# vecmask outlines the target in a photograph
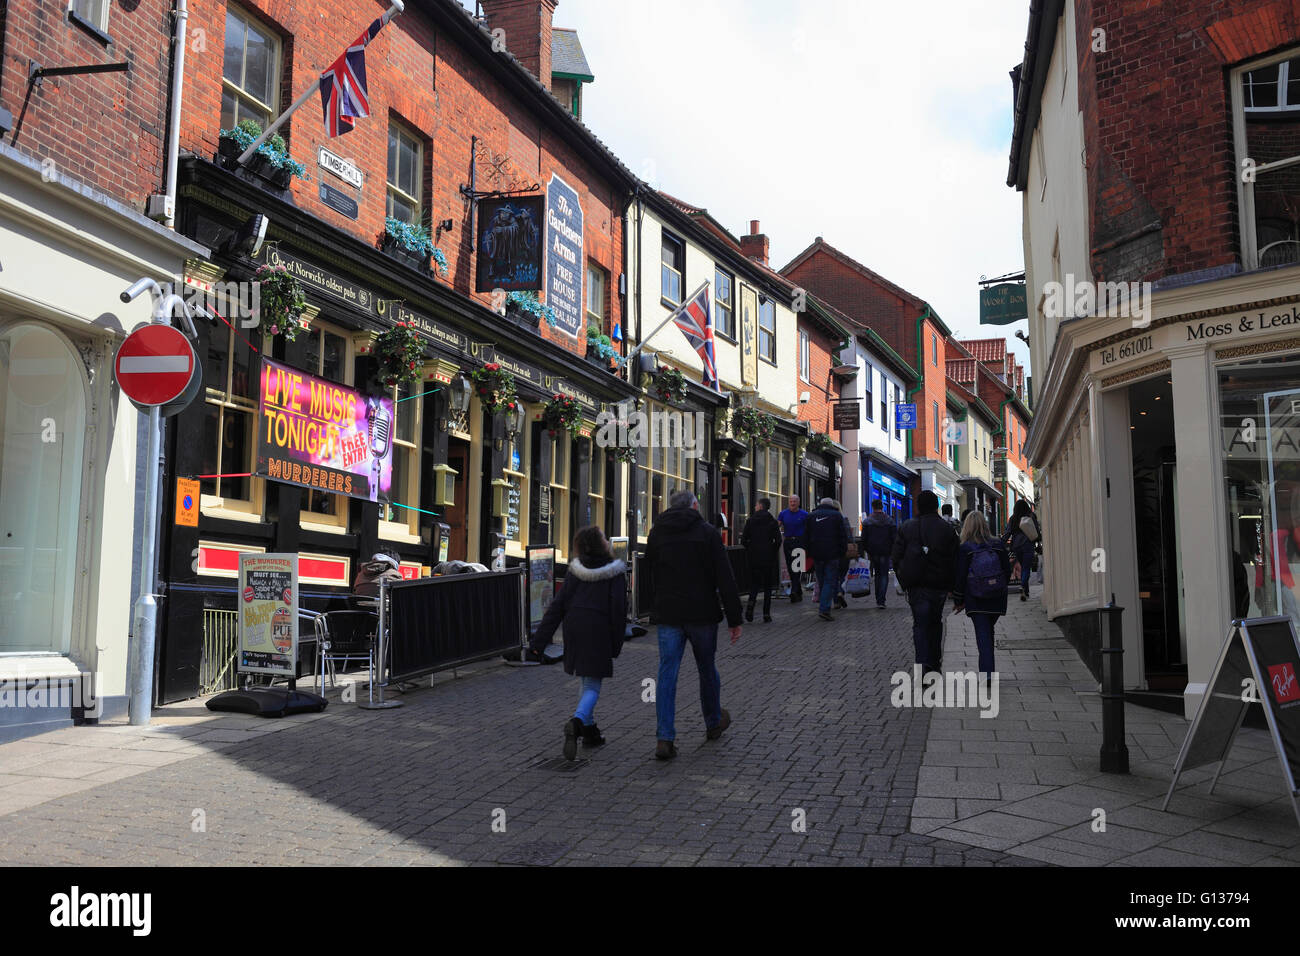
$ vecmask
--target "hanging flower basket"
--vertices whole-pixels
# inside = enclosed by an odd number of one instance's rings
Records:
[[[676,405],[681,405],[686,401],[688,394],[687,382],[683,374],[678,370],[668,366],[660,366],[651,377],[651,391],[663,402]]]
[[[772,416],[750,407],[743,407],[736,410],[732,418],[733,434],[747,442],[752,441],[762,445],[769,444],[775,435],[776,421]]]
[[[637,449],[634,447],[617,447],[613,449],[613,455],[616,461],[626,464],[635,464],[637,461]]]
[[[307,304],[304,291],[299,281],[282,265],[262,265],[255,274],[255,279],[258,283],[258,300],[257,313],[259,321],[258,328],[261,333],[281,337],[290,343],[303,331],[301,320]]]
[[[423,345],[412,324],[408,322],[399,322],[379,335],[372,349],[372,354],[379,366],[379,379],[388,389],[420,381],[423,369]]]
[[[293,177],[310,179],[305,167],[290,157],[284,140],[277,132],[261,145],[249,160],[248,168],[280,189],[286,188]],[[233,129],[219,131],[219,154],[232,169],[238,158],[262,133],[262,127],[254,120],[244,119]]]
[[[608,336],[600,332],[599,328],[593,325],[587,328],[587,358],[594,363],[599,365],[603,368],[608,368],[612,365],[620,368],[626,364],[626,358],[621,354]]]
[[[431,256],[437,265],[440,276],[446,276],[448,269],[447,259],[442,250],[433,244],[428,228],[389,217],[385,221],[385,230],[382,242],[382,249],[418,268],[424,268]]]
[[[557,394],[543,407],[542,420],[548,430],[550,437],[554,438],[560,430],[566,430],[576,439],[581,429],[582,414],[577,401],[570,396]]]
[[[553,308],[540,302],[535,291],[513,291],[507,294],[506,302],[507,312],[514,312],[524,318],[527,323],[533,327],[538,327],[540,321],[544,319],[549,327],[554,328],[557,323],[556,316]]]
[[[807,440],[807,451],[816,454],[824,454],[832,450],[833,446],[833,442],[829,435],[822,433],[815,433]]]
[[[516,408],[516,389],[514,375],[501,369],[498,363],[493,362],[475,370],[471,376],[475,392],[484,408],[490,414],[494,415],[501,412],[512,411]]]

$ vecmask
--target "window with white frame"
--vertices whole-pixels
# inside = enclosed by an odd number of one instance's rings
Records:
[[[263,341],[249,338],[249,334],[223,324],[210,330],[207,349],[203,354],[204,407],[203,411],[201,473],[200,483],[202,508],[207,513],[233,512],[236,516],[261,518],[265,480],[253,477],[259,389],[259,355],[256,349]]]
[[[421,138],[395,121],[390,121],[388,135],[387,178],[387,216],[410,224],[419,225],[422,221],[423,185],[423,143]]]
[[[940,432],[939,407],[937,402],[932,402],[933,431],[934,435],[934,449],[937,453],[942,451]]]
[[[392,479],[389,496],[391,502],[384,505],[380,513],[379,531],[380,537],[397,538],[418,537],[420,508],[425,507],[420,500],[420,442],[423,423],[423,400],[419,397],[425,389],[424,382],[418,382],[397,387],[393,393],[395,418],[392,435]]]
[[[810,358],[810,342],[808,334],[806,330],[801,329],[799,332],[799,371],[800,377],[804,382],[811,383]]]
[[[874,382],[875,378],[873,366],[868,362],[865,367],[864,384],[865,391],[864,396],[865,400],[864,405],[865,409],[864,413],[867,420],[872,421],[875,413],[874,394]]]
[[[606,293],[608,274],[604,269],[594,263],[589,261],[587,265],[587,277],[586,308],[588,325],[595,325],[604,331],[606,315]]]
[[[880,418],[879,423],[881,430],[887,432],[888,428],[887,420],[888,418],[888,383],[882,369],[880,379]]]
[[[248,14],[231,5],[227,9],[223,66],[221,128],[232,129],[243,119],[252,119],[264,128],[279,111],[279,80],[281,45],[278,37]]]
[[[730,274],[719,268],[715,268],[714,297],[715,331],[716,332],[734,340],[736,336],[734,313],[734,279]]]
[[[893,388],[893,402],[895,410],[895,423],[894,434],[895,440],[901,440],[901,430],[898,426],[897,421],[897,409],[901,399],[900,387],[896,384]]]
[[[772,364],[776,364],[776,313],[775,302],[769,297],[760,297],[758,321],[758,343],[760,356]]]
[[[1241,197],[1243,262],[1246,269],[1282,266],[1300,262],[1300,141],[1296,136],[1300,115],[1300,57],[1294,49],[1234,71],[1232,87],[1237,145],[1237,170],[1251,169],[1252,176],[1237,175]]]
[[[553,443],[551,481],[551,505],[550,526],[553,540],[561,557],[568,553],[572,532],[570,525],[570,500],[569,489],[574,486],[571,463],[574,441],[568,431],[561,429]]]
[[[696,459],[684,453],[685,448],[693,448],[696,437],[694,429],[695,420],[693,415],[648,400],[641,410],[650,415],[649,422],[671,422],[671,427],[661,428],[650,437],[652,447],[639,449],[637,455],[640,472],[637,476],[637,511],[639,518],[638,536],[645,536],[654,520],[667,504],[674,491],[695,490],[694,471]]]
[[[681,304],[684,292],[685,278],[684,274],[685,260],[685,248],[682,242],[664,231],[661,238],[661,296],[665,303],[675,306]]]
[[[754,470],[757,495],[755,499],[766,497],[776,503],[788,497],[792,492],[792,470],[793,454],[792,450],[773,447],[767,447],[756,451]]]
[[[102,32],[107,32],[109,15],[109,0],[71,0],[70,12],[85,23]]]

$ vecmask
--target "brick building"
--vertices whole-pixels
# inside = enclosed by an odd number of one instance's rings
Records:
[[[134,600],[139,591],[139,554],[146,433],[143,421],[113,382],[113,355],[127,333],[151,320],[149,294],[124,304],[118,296],[141,277],[165,283],[181,272],[184,260],[208,251],[144,216],[149,197],[166,189],[171,24],[168,4],[157,0],[121,5],[101,3],[52,4],[14,0],[0,10],[0,347],[0,528],[0,681],[62,679],[93,672],[102,708],[24,707],[0,709],[0,740],[70,723],[74,717],[115,716],[126,709],[129,641]]]
[[[913,494],[923,489],[935,491],[942,502],[955,503],[957,474],[949,467],[942,434],[947,402],[945,379],[946,342],[951,332],[927,302],[880,276],[819,237],[781,270],[782,274],[848,316],[858,326],[871,329],[918,374],[916,381],[910,385],[902,404],[916,404],[916,427],[907,432],[907,467],[919,476],[910,489]]]
[[[1283,613],[1298,621],[1294,529],[1300,522],[1300,474],[1292,448],[1293,396],[1300,373],[1300,303],[1295,293],[1300,257],[1300,137],[1300,22],[1293,4],[1276,0],[1234,0],[1229,3],[1137,6],[1113,0],[1047,0],[1031,10],[1024,60],[1014,72],[1015,106],[1008,183],[1022,194],[1036,416],[1026,445],[1041,500],[1046,561],[1045,605],[1098,671],[1096,608],[1115,600],[1123,614],[1125,681],[1130,690],[1181,692],[1189,715],[1200,699],[1232,618]]]
[[[239,164],[238,122],[262,129],[319,76],[384,8],[374,3],[352,8],[277,0],[234,1],[196,9],[190,24],[207,42],[187,59],[179,229],[215,250],[205,261],[190,263],[185,279],[196,286],[255,280],[263,266],[284,267],[306,292],[306,326],[295,338],[226,317],[201,329],[206,391],[178,420],[178,436],[168,447],[169,491],[183,478],[201,482],[198,526],[167,528],[168,601],[160,696],[168,701],[207,690],[200,679],[206,659],[221,653],[210,638],[232,609],[239,551],[295,552],[303,565],[303,604],[317,610],[340,606],[361,561],[386,548],[412,577],[445,560],[517,563],[531,544],[553,543],[563,564],[574,530],[596,522],[612,537],[627,531],[628,468],[592,439],[599,410],[631,396],[618,346],[598,339],[624,327],[624,213],[635,187],[634,177],[576,117],[571,89],[552,95],[553,4],[484,0],[481,23],[454,0],[412,0],[365,48],[370,114],[344,135],[329,138],[316,93],[278,131],[303,177],[278,153]],[[385,429],[371,444],[392,446],[391,469],[340,494],[338,476],[311,465],[277,481],[271,435],[258,416],[266,361],[365,396]],[[415,328],[420,345],[413,381],[392,384],[379,354],[396,322]],[[542,423],[544,407],[558,394],[577,400],[577,436]],[[496,388],[474,378],[495,370],[511,375],[519,398],[514,409],[489,405]],[[572,74],[574,37],[565,32],[566,66]]]

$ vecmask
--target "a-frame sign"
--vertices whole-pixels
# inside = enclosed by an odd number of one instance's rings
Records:
[[[1182,772],[1215,762],[1219,763],[1209,789],[1212,794],[1250,703],[1260,703],[1280,762],[1284,781],[1298,822],[1300,817],[1296,780],[1300,777],[1300,649],[1291,617],[1282,616],[1233,621],[1223,648],[1178,757],[1162,810],[1167,809]]]

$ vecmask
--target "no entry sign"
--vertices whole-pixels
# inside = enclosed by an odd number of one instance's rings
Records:
[[[200,380],[197,361],[193,348],[184,334],[169,325],[153,324],[138,329],[129,335],[117,352],[114,369],[119,387],[136,406],[145,409],[154,406],[170,406],[182,399],[178,406],[165,408],[164,413],[179,411],[197,391],[196,383]]]

